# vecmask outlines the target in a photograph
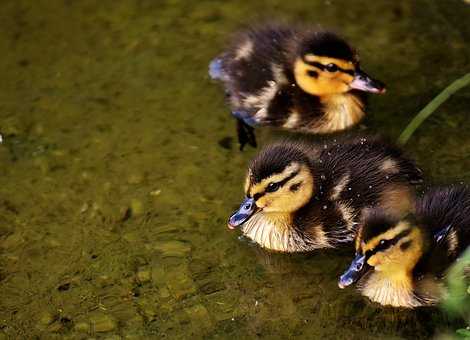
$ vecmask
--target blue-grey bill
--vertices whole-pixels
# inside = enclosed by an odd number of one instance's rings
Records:
[[[356,254],[356,256],[347,270],[341,276],[338,283],[338,287],[342,289],[356,282],[361,278],[365,271],[366,267],[365,259],[365,255],[360,254]]]
[[[366,73],[361,70],[356,70],[353,81],[348,85],[353,89],[367,92],[376,93],[386,93],[385,85],[381,81],[373,79],[366,74]]]
[[[256,211],[257,209],[254,199],[246,197],[240,206],[240,208],[235,212],[231,215],[228,221],[228,227],[231,229],[238,227],[248,220]]]

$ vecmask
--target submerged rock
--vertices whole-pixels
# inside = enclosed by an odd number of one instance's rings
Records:
[[[144,178],[144,176],[140,173],[132,173],[128,178],[127,182],[130,184],[139,184],[143,182]]]
[[[49,325],[49,327],[47,329],[48,332],[52,333],[56,333],[62,330],[64,325],[58,320]]]
[[[133,328],[138,328],[143,326],[144,320],[142,316],[138,314],[135,315],[126,321],[125,321],[127,326],[131,326]]]
[[[162,255],[165,257],[186,257],[187,254],[191,251],[191,247],[190,244],[184,242],[178,241],[166,241],[168,242],[157,243],[154,247],[154,249],[159,251],[163,253]]]
[[[167,283],[172,294],[176,299],[181,299],[196,292],[196,287],[190,275],[189,271],[185,270],[183,266],[175,268],[167,273]]]
[[[85,333],[89,333],[91,329],[90,323],[86,322],[77,322],[76,324],[75,322],[74,329],[75,331]]]
[[[47,311],[45,312],[44,312],[40,315],[39,322],[40,325],[47,326],[54,322],[56,320],[56,316],[52,313],[48,311]]]
[[[204,305],[200,304],[187,308],[186,307],[185,311],[188,315],[191,320],[191,321],[195,326],[200,327],[206,330],[210,329],[213,325],[209,313]]]
[[[177,299],[181,299],[189,295],[193,294],[197,291],[196,286],[192,278],[187,264],[175,264],[171,266],[164,266],[154,263],[151,270],[151,277],[154,284],[158,287],[161,298],[166,299],[173,297]]]
[[[141,312],[147,319],[148,320],[155,320],[158,313],[157,309],[157,305],[159,309],[160,307],[156,302],[156,301],[150,298],[142,297],[144,298],[139,298],[138,302],[139,308]]]
[[[0,243],[0,247],[8,250],[11,249],[15,248],[24,243],[25,240],[24,239],[19,233],[14,233],[7,237],[4,241]]]
[[[145,266],[146,267],[140,267],[138,270],[136,275],[137,281],[141,283],[145,283],[151,281],[152,275],[151,271],[149,267]]]
[[[92,330],[92,331],[97,332],[108,332],[116,329],[117,327],[117,322],[113,316],[112,318],[112,316],[99,312],[90,317],[90,322]]]
[[[120,340],[123,338],[120,336],[115,334],[115,335],[110,336],[105,338],[104,340]]]
[[[138,216],[143,214],[144,212],[144,206],[141,200],[135,198],[131,200],[130,207],[131,212],[132,216]]]

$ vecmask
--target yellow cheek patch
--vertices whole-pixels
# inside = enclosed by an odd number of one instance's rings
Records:
[[[273,193],[267,193],[256,201],[256,205],[260,208],[268,208],[274,206],[279,207],[277,206],[281,207],[289,205],[289,201],[291,198],[285,188]]]
[[[308,54],[304,56],[304,59],[309,62],[316,62],[320,63],[324,65],[327,65],[331,63],[335,64],[339,67],[344,70],[349,70],[354,71],[355,69],[354,64],[350,61],[346,61],[346,60],[327,57],[312,55],[313,54]]]
[[[379,271],[389,279],[394,280],[400,280],[409,277],[421,257],[423,253],[423,239],[422,234],[419,228],[414,227],[409,235],[403,238],[396,244],[384,251],[373,255],[368,259],[367,263],[374,268],[374,270]],[[408,247],[402,250],[402,245],[408,243]]]
[[[308,202],[312,196],[313,192],[313,177],[308,172],[306,167],[303,165],[299,173],[288,181],[278,190],[274,192],[267,192],[256,201],[257,206],[264,209],[265,212],[286,213],[291,213],[297,210]],[[291,185],[299,185],[298,190],[291,190]]]
[[[308,78],[308,79],[312,77],[307,76],[307,71],[314,71],[318,73],[322,73],[323,71],[316,67],[312,65],[306,64],[302,59],[298,58],[295,62],[294,67],[294,72],[297,78],[298,77],[303,77]]]
[[[410,235],[406,238],[402,240],[404,241],[398,243],[397,249],[400,248],[401,255],[406,252],[406,259],[410,260],[411,259],[419,258],[422,254],[424,246],[424,237],[421,230],[416,227],[412,229]],[[404,250],[399,247],[406,242],[411,242],[410,246]]]
[[[353,76],[340,71],[336,72],[329,72],[313,65],[308,64],[299,57],[294,64],[294,74],[298,86],[306,92],[313,95],[320,96],[326,96],[336,94],[340,94],[350,91],[349,84],[353,79]],[[311,75],[309,71],[316,72],[318,76]],[[348,69],[352,68],[348,65]]]
[[[348,84],[353,81],[354,77],[351,75],[347,74],[343,72],[338,72],[337,74],[337,78]]]
[[[372,256],[368,259],[367,263],[371,266],[375,268],[380,267],[381,270],[390,271],[399,270],[402,266],[404,262],[400,261],[400,258],[397,258],[397,254],[396,247],[393,247],[385,253],[379,253]]]
[[[381,262],[379,256],[375,255],[371,257],[370,257],[367,262],[370,266],[375,267],[381,264]]]
[[[295,211],[307,203],[313,195],[314,181],[309,169],[306,165],[301,165],[298,163],[292,163],[285,168],[281,174],[276,174],[265,179],[260,183],[249,186],[249,195],[254,198],[257,193],[259,197],[255,202],[258,207],[263,209],[267,212],[284,213],[289,213]],[[272,192],[267,192],[266,187],[272,182],[283,182],[281,187],[277,190]]]
[[[271,200],[269,196],[271,195],[267,194],[256,201],[256,205],[260,208],[264,208],[270,204]]]

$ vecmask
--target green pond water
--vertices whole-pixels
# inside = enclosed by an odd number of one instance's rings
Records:
[[[274,254],[262,250],[226,228],[227,217],[240,202],[246,166],[257,150],[238,151],[233,124],[220,86],[208,80],[207,63],[221,51],[230,33],[248,24],[275,19],[318,24],[341,31],[360,52],[363,69],[388,84],[387,95],[370,97],[369,115],[359,129],[396,139],[413,115],[449,83],[470,70],[470,5],[461,0],[432,1],[302,0],[229,1],[139,0],[120,1],[102,0],[3,0],[0,4],[0,127],[4,142],[0,145],[0,339],[68,339],[235,338],[305,338],[352,339],[387,338],[428,338],[464,326],[463,320],[451,319],[438,309],[396,310],[371,304],[351,289],[338,290],[337,279],[352,257],[352,249],[292,255]],[[470,182],[470,88],[458,92],[415,133],[406,148],[434,183]],[[257,133],[261,146],[280,134],[266,129]]]

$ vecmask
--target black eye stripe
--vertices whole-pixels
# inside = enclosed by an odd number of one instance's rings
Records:
[[[411,229],[405,229],[392,239],[388,240],[384,240],[385,242],[376,246],[375,248],[366,252],[366,257],[368,258],[378,252],[383,251],[393,246],[399,242],[402,238],[407,236],[411,233]]]
[[[326,69],[326,65],[324,65],[318,62],[313,62],[305,60],[304,61],[305,63],[315,67],[323,71],[327,70]],[[347,70],[342,68],[335,64],[338,70],[338,71],[354,76],[354,71],[352,70]]]
[[[300,171],[296,171],[292,173],[289,176],[282,180],[278,182],[275,183],[279,185],[279,188],[283,186],[285,184],[290,180],[296,176],[299,172]],[[268,191],[265,189],[263,192],[257,193],[253,196],[253,199],[256,201],[267,193]]]
[[[323,71],[324,71],[326,67],[322,64],[318,62],[313,62],[305,61],[306,63],[319,69]]]
[[[276,183],[280,184],[278,185],[281,187],[290,180],[296,176],[299,172],[300,171],[296,171],[292,173],[289,176],[282,180]]]

